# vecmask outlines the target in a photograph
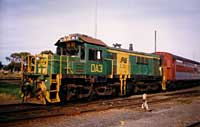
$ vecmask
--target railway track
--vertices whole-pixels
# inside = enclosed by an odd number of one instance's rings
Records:
[[[32,110],[33,110],[37,109],[35,110],[43,108],[44,106],[36,104],[26,103],[19,103],[17,104],[12,104],[4,105],[0,105],[0,114],[2,114],[10,112],[18,112]]]
[[[4,124],[12,122],[31,119],[52,117],[65,115],[67,116],[76,115],[84,113],[99,111],[102,111],[117,108],[122,108],[127,107],[136,108],[141,105],[142,101],[141,99],[141,95],[135,95],[135,96],[120,98],[111,99],[105,100],[99,100],[93,101],[86,103],[81,103],[73,104],[75,103],[70,103],[66,105],[53,105],[47,106],[32,104],[20,104],[4,105],[0,105],[0,123]],[[200,87],[194,87],[196,88],[185,89],[183,90],[170,92],[153,94],[148,95],[148,103],[152,104],[157,103],[168,101],[173,99],[177,99],[179,97],[183,97],[200,96]]]
[[[0,113],[0,123],[14,122],[15,121],[31,119],[38,118],[47,117],[51,117],[55,116],[64,115],[64,114],[60,112],[56,112],[56,110],[51,108],[56,107],[54,106],[46,106],[34,104],[30,104],[28,103],[26,104],[19,104],[1,105],[0,108],[1,108]]]
[[[119,108],[128,107],[135,108],[139,106],[141,106],[142,102],[141,95],[139,97],[123,98],[111,100],[105,101],[99,103],[98,108],[95,108],[95,105],[93,109],[92,106],[91,104],[89,108],[88,108],[80,110],[80,113],[82,113],[94,111],[101,111],[110,109],[115,108]],[[159,103],[174,99],[177,99],[179,97],[187,97],[196,96],[200,96],[200,90],[192,90],[186,91],[188,90],[184,90],[182,91],[171,92],[169,93],[153,94],[148,96],[148,103]]]

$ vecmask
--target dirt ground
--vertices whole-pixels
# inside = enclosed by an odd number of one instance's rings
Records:
[[[15,127],[13,126],[24,127],[40,127],[38,126],[45,127],[182,127],[193,126],[197,127],[200,126],[200,96],[194,96],[196,97],[184,98],[177,98],[177,99],[162,103],[153,104],[149,104],[149,105],[152,110],[151,112],[147,112],[143,111],[140,107],[136,108],[126,107],[128,108],[114,109],[104,111],[96,112],[85,113],[80,115],[72,116],[60,116],[56,117],[39,119],[22,121],[20,122],[10,123],[5,126],[10,126]]]
[[[9,104],[21,103],[22,101],[14,96],[12,95],[7,95],[3,93],[0,93],[0,105]],[[8,102],[8,100],[9,100],[9,101]]]

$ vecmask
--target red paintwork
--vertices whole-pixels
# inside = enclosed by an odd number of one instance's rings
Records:
[[[157,52],[155,53],[161,56],[162,65],[163,69],[163,76],[165,76],[165,79],[168,80],[173,80],[174,78],[174,74],[175,76],[174,71],[174,67],[172,63],[173,63],[173,58],[171,54],[164,52]]]
[[[194,72],[194,68],[190,67],[186,67],[183,65],[176,65],[176,71],[181,72],[195,73]]]
[[[182,80],[199,79],[200,81],[200,63],[181,57],[165,52],[157,52],[155,53],[161,56],[161,57],[163,72],[163,76],[165,76],[165,80],[168,81]]]

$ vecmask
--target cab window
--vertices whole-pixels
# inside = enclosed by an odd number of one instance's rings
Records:
[[[80,55],[82,61],[83,60],[85,59],[85,50],[84,46],[81,46],[81,57]]]
[[[97,60],[102,60],[102,51],[101,50],[97,50],[96,54],[97,52],[96,56],[97,54]]]
[[[102,60],[102,50],[90,49],[89,50],[89,60],[94,61],[98,61]]]
[[[66,50],[67,54],[72,55],[78,55],[79,50],[77,44],[74,42],[68,42],[70,43],[66,43]]]

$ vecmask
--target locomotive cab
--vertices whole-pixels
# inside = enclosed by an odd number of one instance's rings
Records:
[[[107,67],[106,54],[107,56],[106,48],[106,44],[99,40],[88,36],[87,35],[77,34],[69,34],[71,35],[60,38],[55,44],[57,47],[56,54],[60,56],[65,56],[66,60],[64,65],[65,69],[65,74],[62,73],[62,76],[60,90],[60,94],[61,100],[70,100],[74,98],[80,98],[89,97],[91,94],[92,96],[93,86],[99,85],[97,86],[102,85],[102,82],[106,83],[105,82],[106,77],[107,73]],[[95,91],[99,93],[100,94],[97,90]],[[104,58],[102,57],[105,56]]]
[[[104,60],[103,56],[106,56],[106,46],[102,41],[89,37],[85,35],[75,34],[71,34],[73,35],[66,36],[59,39],[56,43],[57,49],[56,54],[60,56],[66,56],[67,58],[66,67],[67,75],[68,73],[67,77],[70,75],[77,75],[80,77],[87,77],[91,75],[106,75],[106,64],[104,61]]]
[[[71,40],[67,41],[67,40],[60,39],[56,44],[57,47],[56,52],[57,55],[63,55],[75,57],[76,56],[81,56],[81,59],[84,59],[85,57],[85,51],[84,44],[80,42],[77,40]]]

